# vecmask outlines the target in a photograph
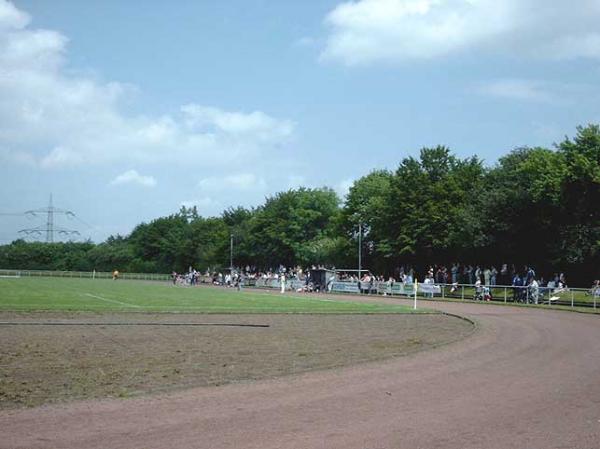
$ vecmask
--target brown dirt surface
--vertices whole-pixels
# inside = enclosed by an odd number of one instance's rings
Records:
[[[13,449],[58,448],[160,449],[164,448],[333,449],[534,449],[547,448],[598,449],[600,440],[600,320],[593,315],[481,304],[456,304],[428,302],[427,306],[470,317],[478,323],[477,331],[469,338],[435,349],[375,362],[246,383],[234,383],[217,387],[188,389],[170,393],[125,400],[113,399],[0,411],[0,447]],[[398,299],[377,299],[394,302]]]
[[[0,313],[0,323],[30,323],[19,325],[0,325],[0,408],[7,409],[89,398],[130,397],[188,387],[213,386],[236,382],[257,380],[343,366],[408,354],[463,338],[472,331],[472,325],[463,320],[439,314],[431,315],[209,315],[122,314]],[[34,323],[54,323],[54,325],[31,325]]]

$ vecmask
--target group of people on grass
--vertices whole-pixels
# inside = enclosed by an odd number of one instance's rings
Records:
[[[207,270],[202,273],[190,267],[187,273],[172,273],[172,284],[193,285],[200,283],[208,283],[221,286],[241,288],[245,282],[253,284],[260,279],[271,285],[281,285],[284,292],[289,281],[295,281],[295,291],[331,291],[334,282],[358,283],[360,293],[370,293],[378,291],[378,286],[384,283],[388,288],[399,282],[405,284],[412,284],[419,279],[415,269],[409,265],[400,266],[395,271],[395,276],[377,275],[365,270],[360,272],[353,270],[346,272],[337,271],[333,268],[329,269],[326,284],[317,288],[311,279],[311,270],[323,270],[323,266],[315,265],[305,268],[298,266],[289,268],[281,265],[279,267],[262,270],[250,266],[233,268],[224,272]],[[494,266],[463,264],[456,262],[450,265],[431,265],[420,279],[421,284],[450,285],[449,294],[456,293],[461,285],[473,286],[475,290],[475,299],[492,300],[492,288],[499,285],[512,287],[514,302],[537,302],[541,292],[555,292],[567,289],[566,274],[556,272],[546,281],[543,276],[538,276],[532,266],[526,266],[518,270],[515,265],[501,264],[499,270]],[[595,280],[588,293],[600,299],[600,280]],[[117,273],[114,278],[119,278]]]

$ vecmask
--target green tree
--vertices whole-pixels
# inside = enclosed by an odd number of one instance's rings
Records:
[[[449,262],[457,257],[464,257],[470,254],[478,236],[470,234],[476,230],[465,226],[470,217],[468,211],[471,204],[476,202],[483,185],[485,172],[482,162],[476,157],[460,159],[451,154],[449,149],[442,146],[421,149],[419,160],[410,157],[403,160],[395,173],[390,186],[390,199],[386,205],[385,214],[386,232],[390,241],[389,251],[401,261],[405,261],[420,265],[438,262]]]
[[[128,240],[124,237],[118,235],[116,236],[111,236],[104,242],[94,246],[87,254],[88,259],[92,268],[98,271],[105,271],[109,272],[114,270],[134,272],[138,271],[131,266],[134,259],[134,255],[132,247]],[[152,270],[143,270],[147,272]]]
[[[600,193],[600,127],[596,125],[590,125],[586,127],[578,127],[576,137],[572,140],[568,138],[558,145],[558,151],[564,158],[565,171],[561,186],[560,208],[561,212],[558,231],[559,245],[557,245],[566,262],[572,266],[572,271],[576,272],[583,282],[600,275]]]
[[[189,263],[194,267],[202,271],[209,269],[214,270],[229,266],[229,242],[230,230],[225,221],[221,218],[204,218],[200,217],[192,222],[190,230],[191,236],[191,243],[194,251],[192,259]]]
[[[334,191],[328,188],[312,189],[301,188],[279,193],[272,197],[268,198],[263,206],[259,207],[250,221],[248,238],[250,246],[254,248],[257,265],[265,267],[276,266],[280,263],[289,266],[297,264],[309,264],[314,262],[310,258],[311,251],[306,249],[311,247],[316,248],[316,242],[332,233],[332,220],[339,209],[339,200]]]
[[[250,231],[251,221],[256,211],[242,207],[230,208],[222,212],[222,219],[228,228],[229,236],[233,236],[234,248],[234,255],[233,260],[234,266],[239,266],[254,265],[256,261],[256,256],[250,236]],[[229,255],[229,240],[227,240],[227,249],[223,250]]]
[[[193,259],[193,254],[190,254],[191,250],[188,217],[184,214],[174,214],[169,216],[156,219],[147,224],[143,223],[137,226],[130,235],[129,240],[132,246],[135,258],[132,264],[137,268],[143,271],[169,272],[173,270],[181,272],[186,271]]]
[[[499,160],[497,166],[492,169],[486,178],[486,187],[482,195],[481,212],[477,217],[481,230],[485,235],[483,258],[488,260],[494,257],[498,260],[519,265],[534,264],[540,270],[556,262],[553,252],[552,237],[559,216],[560,192],[562,180],[564,176],[564,160],[561,154],[544,148],[522,148],[514,151]]]
[[[391,185],[393,178],[393,174],[386,170],[376,170],[355,181],[349,190],[341,215],[341,224],[339,232],[353,243],[344,245],[340,243],[338,253],[345,249],[346,253],[337,254],[348,261],[351,266],[356,266],[359,222],[362,234],[362,244],[363,266],[375,271],[384,271],[390,267],[389,259],[393,256],[391,241],[388,234],[387,212],[391,201]]]

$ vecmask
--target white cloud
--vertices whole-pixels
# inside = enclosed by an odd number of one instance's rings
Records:
[[[71,149],[58,146],[53,149],[46,155],[42,157],[39,160],[40,165],[45,168],[51,168],[83,165],[85,156]]]
[[[254,135],[265,141],[289,137],[292,133],[293,129],[293,125],[290,121],[284,120],[276,120],[260,111],[255,111],[251,113],[229,112],[213,107],[202,106],[195,104],[191,104],[181,107],[182,111],[185,115],[185,123],[191,129],[204,129],[213,132],[217,131],[228,133],[234,135]]]
[[[4,1],[0,1],[0,28],[6,28],[19,29],[24,27],[30,22],[30,17],[25,13],[19,10],[11,3]]]
[[[145,176],[140,174],[135,170],[129,170],[119,175],[110,182],[110,185],[135,184],[145,187],[154,187],[157,183],[154,177],[150,176]]]
[[[117,163],[179,163],[207,168],[241,165],[247,160],[279,151],[289,142],[294,130],[294,122],[275,118],[261,111],[243,112],[232,112],[193,103],[183,106],[176,113],[159,116],[130,116],[123,112],[122,103],[130,97],[132,87],[119,83],[102,83],[84,74],[76,75],[65,70],[68,38],[56,31],[33,29],[29,26],[30,17],[5,0],[0,1],[0,153],[5,161],[28,160],[45,169],[52,169]]]
[[[466,50],[497,51],[551,59],[600,58],[600,35],[597,24],[600,20],[600,2],[596,0],[581,0],[576,3],[564,0],[461,0],[361,0],[341,3],[327,15],[325,22],[331,30],[326,46],[321,55],[321,59],[338,61],[348,65],[362,65],[381,61],[390,62],[434,58]]]
[[[238,190],[248,190],[250,189],[264,191],[268,185],[263,178],[251,173],[241,173],[239,174],[229,175],[222,177],[209,177],[201,179],[198,183],[198,188],[205,191],[215,191]]]

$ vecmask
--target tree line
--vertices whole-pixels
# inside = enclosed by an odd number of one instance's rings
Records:
[[[600,275],[600,126],[578,127],[575,138],[566,138],[553,148],[529,147],[514,149],[488,168],[479,157],[459,158],[444,146],[422,149],[418,157],[405,157],[395,171],[376,170],[355,181],[343,202],[331,188],[300,188],[277,193],[255,208],[229,208],[217,217],[202,217],[194,207],[138,225],[128,236],[112,236],[102,243],[29,243],[19,240],[0,247],[0,268],[101,271],[158,272],[186,271],[189,265],[201,270],[229,267],[230,261],[230,242],[233,238],[233,262],[235,266],[271,267],[321,264],[348,268],[357,267],[358,229],[362,229],[363,266],[377,273],[392,273],[401,265],[410,265],[420,270],[432,264],[466,263],[497,266],[502,263],[534,265],[538,272],[568,272],[570,280],[585,284]]]

